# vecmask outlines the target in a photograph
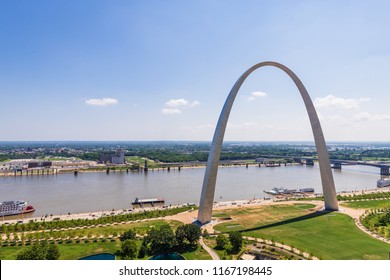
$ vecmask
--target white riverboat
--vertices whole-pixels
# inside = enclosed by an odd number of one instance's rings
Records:
[[[27,204],[27,202],[23,201],[4,201],[0,203],[0,216],[6,216],[17,215],[34,212],[35,210],[33,206]]]

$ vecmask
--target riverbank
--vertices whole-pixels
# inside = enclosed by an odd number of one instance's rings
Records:
[[[11,219],[6,220],[4,219],[0,221],[0,225],[6,223],[25,223],[31,220],[36,221],[70,220],[81,219],[95,219],[106,216],[118,215],[130,213],[137,213],[145,211],[150,211],[159,210],[182,207],[184,205],[172,205],[168,206],[151,207],[137,208],[133,208],[114,210],[115,209],[89,212],[72,213],[57,215],[46,215],[38,217],[26,217],[18,216],[14,218],[7,217]],[[245,207],[260,207],[265,205],[286,203],[290,203],[295,201],[300,202],[303,202],[290,197],[285,199],[278,197],[274,197],[272,198],[246,199],[240,200],[234,200],[215,202],[213,206],[213,210],[218,210],[231,209]],[[354,191],[345,192],[347,191],[338,192],[337,195],[350,196],[373,193],[386,192],[390,192],[390,187],[386,188]],[[195,221],[197,217],[197,211],[192,211],[178,214],[175,219],[183,222],[184,223],[191,223]],[[310,200],[310,198],[316,199],[314,195],[307,197],[307,202],[313,203],[314,201],[317,206],[318,210],[322,207],[323,202],[318,200]],[[345,207],[342,207],[342,212],[345,212]],[[198,205],[194,205],[196,208]],[[169,216],[167,219],[171,219]]]

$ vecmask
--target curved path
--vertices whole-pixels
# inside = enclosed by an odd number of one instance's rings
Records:
[[[203,237],[202,236],[199,240],[200,245],[209,253],[213,260],[220,260],[220,258],[218,254],[204,243]]]

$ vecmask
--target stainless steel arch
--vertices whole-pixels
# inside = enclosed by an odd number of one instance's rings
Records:
[[[248,69],[236,82],[230,92],[226,100],[218,121],[214,135],[209,156],[203,184],[197,221],[203,224],[211,221],[211,215],[214,198],[217,172],[223,140],[230,112],[236,96],[241,86],[245,80],[252,72],[261,67],[266,66],[272,66],[283,70],[293,80],[299,91],[304,102],[310,121],[313,133],[318,156],[324,198],[325,210],[338,211],[338,205],[333,177],[325,141],[320,123],[312,101],[305,87],[298,77],[287,67],[279,63],[270,61],[266,61],[255,65]]]

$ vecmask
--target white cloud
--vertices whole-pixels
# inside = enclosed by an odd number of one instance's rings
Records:
[[[264,92],[258,91],[254,92],[252,92],[250,97],[247,99],[250,101],[252,101],[258,98],[267,96],[268,95]]]
[[[104,106],[118,104],[118,100],[114,98],[94,98],[92,99],[88,99],[84,102],[88,105],[95,106]]]
[[[367,112],[364,112],[354,115],[354,119],[358,121],[379,121],[390,120],[390,115],[373,115]]]
[[[165,108],[160,111],[164,114],[181,114],[182,112],[182,111],[176,108]]]
[[[360,105],[360,103],[369,101],[371,99],[369,98],[349,99],[344,98],[336,97],[332,95],[329,95],[323,98],[316,98],[314,102],[314,103],[317,108],[321,108],[328,109],[328,110],[341,108],[346,109],[358,109]]]
[[[184,106],[194,107],[200,104],[200,102],[196,100],[191,102],[185,99],[179,98],[181,99],[172,99],[166,102],[165,105],[169,107],[186,107]]]
[[[190,107],[192,107],[191,108],[199,105],[201,103],[200,102],[196,100],[191,102],[185,99],[181,98],[179,99],[172,99],[168,101],[165,103],[166,107],[167,108],[163,108],[161,112],[164,114],[179,114],[183,111],[177,108]]]
[[[184,99],[172,99],[165,103],[165,104],[170,107],[177,107],[184,106],[188,105],[189,101]]]

